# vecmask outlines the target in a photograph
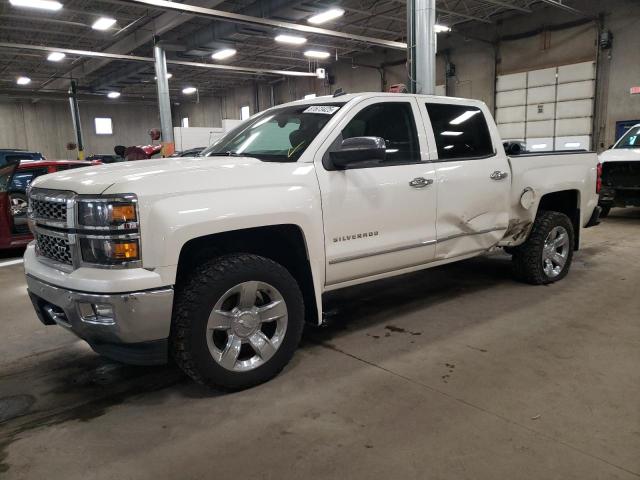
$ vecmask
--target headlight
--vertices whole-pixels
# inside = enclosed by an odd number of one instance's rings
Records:
[[[136,196],[132,194],[111,195],[113,196],[87,197],[79,196],[77,202],[77,215],[76,220],[82,265],[109,268],[117,268],[136,267],[141,265],[141,260],[139,226],[139,219]]]
[[[137,200],[134,195],[123,195],[125,196],[83,199],[78,199],[78,215],[77,222],[80,229],[84,228],[106,230],[116,229],[119,230],[128,230],[138,228]]]

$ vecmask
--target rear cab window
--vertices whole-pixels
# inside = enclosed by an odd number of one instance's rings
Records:
[[[481,109],[475,106],[437,103],[425,103],[434,134],[439,160],[473,159],[493,156],[495,152],[492,139],[486,119]]]

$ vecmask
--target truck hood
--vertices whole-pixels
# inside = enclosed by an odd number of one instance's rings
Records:
[[[80,194],[125,193],[141,194],[147,191],[163,191],[167,193],[201,189],[206,186],[214,189],[219,186],[230,187],[243,180],[248,183],[255,183],[255,179],[264,178],[264,170],[277,171],[279,166],[286,165],[290,168],[297,164],[264,162],[254,158],[246,157],[183,157],[152,160],[131,161],[64,171],[40,177],[33,182],[32,187],[73,191]]]
[[[599,155],[599,160],[601,163],[612,162],[630,162],[640,162],[640,149],[622,149],[613,149],[607,150]]]

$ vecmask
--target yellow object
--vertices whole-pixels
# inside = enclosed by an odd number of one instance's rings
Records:
[[[131,204],[125,205],[112,205],[111,215],[112,221],[123,222],[135,222],[137,219],[135,206]]]
[[[122,260],[137,260],[139,257],[139,252],[137,239],[133,241],[115,243],[113,246],[113,255],[115,259]]]

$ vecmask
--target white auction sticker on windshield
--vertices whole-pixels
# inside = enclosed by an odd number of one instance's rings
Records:
[[[304,113],[308,113],[325,114],[330,115],[336,112],[340,107],[336,106],[320,105],[315,105],[309,107],[302,112]]]

